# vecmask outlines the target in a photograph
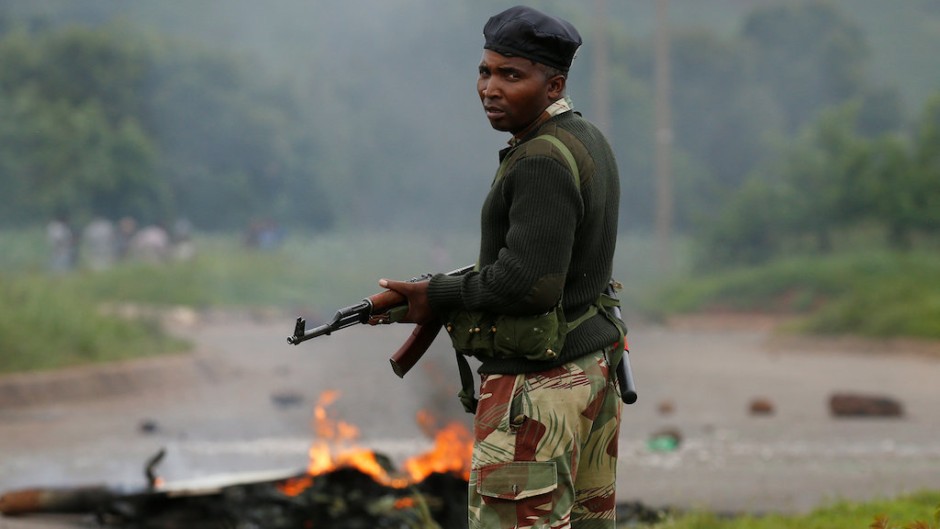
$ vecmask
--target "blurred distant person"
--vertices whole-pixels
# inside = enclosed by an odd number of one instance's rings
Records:
[[[118,260],[125,260],[129,255],[131,241],[137,230],[137,221],[132,217],[126,216],[121,218],[118,222],[116,237],[116,256]]]
[[[78,258],[78,242],[74,231],[65,213],[59,213],[47,224],[46,233],[50,248],[49,270],[54,273],[63,273],[71,270],[76,266]]]
[[[463,387],[460,400],[474,413],[474,441],[469,488],[469,528],[614,529],[617,525],[615,495],[618,437],[622,403],[615,375],[624,350],[625,326],[606,307],[614,299],[603,297],[612,275],[620,197],[619,174],[612,150],[600,130],[576,113],[566,95],[567,73],[582,39],[571,23],[519,5],[491,17],[484,26],[484,48],[478,68],[477,91],[487,119],[494,129],[510,133],[509,145],[499,153],[500,164],[482,207],[481,238],[476,270],[462,276],[434,275],[429,281],[411,282],[380,280],[380,284],[408,298],[407,322],[423,324],[439,321],[449,333],[461,365]],[[471,356],[480,362],[480,400],[473,399],[474,384],[465,356]]]
[[[98,271],[111,268],[115,264],[117,248],[117,237],[115,225],[109,220],[97,216],[84,229],[81,237],[83,249],[82,253],[84,261],[90,269]]]
[[[284,230],[280,227],[276,221],[269,219],[253,219],[249,224],[245,234],[244,242],[247,247],[262,250],[273,250],[280,246],[285,236]]]
[[[164,263],[168,261],[171,255],[171,241],[168,232],[161,225],[149,225],[137,231],[130,241],[130,256],[132,260],[149,263]]]
[[[174,224],[171,237],[172,249],[172,256],[174,261],[188,261],[194,259],[196,255],[196,249],[192,234],[193,228],[191,222],[187,219],[178,219]]]

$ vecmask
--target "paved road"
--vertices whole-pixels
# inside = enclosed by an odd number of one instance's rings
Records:
[[[633,324],[631,334],[632,357],[640,395],[638,403],[624,408],[619,473],[620,500],[725,511],[798,512],[838,499],[865,499],[927,488],[940,490],[940,436],[937,429],[940,358],[933,344],[890,343],[880,352],[870,343],[788,339],[777,337],[763,320],[688,321],[668,326]],[[355,328],[296,347],[284,343],[291,326],[289,319],[209,315],[177,330],[197,343],[193,356],[48,375],[0,378],[0,493],[27,486],[102,483],[132,487],[143,486],[143,463],[161,448],[168,452],[158,471],[168,483],[269,470],[292,472],[304,467],[312,437],[312,410],[320,394],[332,388],[342,393],[329,411],[360,429],[360,444],[401,460],[429,445],[413,418],[419,409],[428,409],[440,419],[471,423],[456,401],[457,374],[446,342],[439,340],[420,365],[402,381],[392,374],[386,359],[411,329],[403,327]],[[828,413],[828,398],[835,390],[887,394],[903,402],[906,416],[898,419],[834,419]],[[649,449],[650,436],[668,427],[682,434],[678,450],[662,452]],[[76,525],[45,520],[0,518],[0,529],[48,529]],[[768,398],[776,409],[771,416],[752,416],[748,404],[755,398]],[[661,406],[670,402],[673,413],[663,414]]]

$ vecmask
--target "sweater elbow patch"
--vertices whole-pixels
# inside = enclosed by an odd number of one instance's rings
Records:
[[[543,276],[532,285],[524,299],[525,303],[535,308],[540,312],[544,312],[550,310],[557,304],[561,297],[563,291],[565,274],[557,273]]]

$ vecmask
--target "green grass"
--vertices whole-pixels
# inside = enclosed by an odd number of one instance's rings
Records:
[[[100,308],[117,302],[159,307],[186,306],[197,308],[274,306],[285,310],[285,326],[290,327],[291,314],[326,315],[378,291],[377,280],[381,277],[405,279],[428,272],[446,270],[474,262],[477,241],[474,235],[456,235],[432,242],[425,234],[396,232],[336,233],[311,237],[292,236],[275,251],[246,250],[236,236],[198,236],[198,255],[192,261],[162,264],[124,263],[101,273],[83,269],[59,277],[42,274],[44,254],[40,230],[13,233],[0,232],[0,343],[9,344],[0,358],[0,372],[71,365],[180,350],[180,344],[163,333],[156,321],[125,321],[103,314]],[[622,296],[627,314],[635,310],[655,316],[710,310],[748,311],[802,315],[796,329],[803,332],[940,339],[940,254],[929,252],[894,253],[882,250],[838,254],[826,257],[790,257],[760,267],[736,269],[705,276],[690,275],[688,242],[680,241],[671,248],[672,270],[663,271],[653,239],[638,235],[624,235],[619,242],[614,275],[626,285]]]
[[[806,514],[794,515],[783,515],[777,514],[761,516],[720,517],[712,513],[700,512],[690,513],[673,516],[663,522],[650,526],[659,529],[866,529],[870,527],[874,529],[902,528],[921,529],[936,529],[938,522],[938,505],[940,505],[940,491],[926,491],[892,499],[884,499],[865,502],[841,502],[816,509]],[[886,524],[873,525],[879,517],[886,517]],[[911,525],[921,521],[923,526]]]
[[[46,253],[42,230],[0,231],[0,343],[8,344],[0,357],[0,372],[44,369],[155,354],[164,351],[179,351],[183,345],[165,335],[156,320],[128,321],[104,314],[101,309],[116,304],[134,304],[155,307],[189,306],[198,309],[228,307],[277,307],[285,310],[285,331],[289,331],[292,313],[332,315],[334,311],[380,290],[376,281],[382,277],[404,279],[430,272],[445,271],[474,262],[478,244],[475,234],[457,234],[433,241],[426,234],[376,231],[357,233],[335,233],[310,237],[290,236],[280,248],[272,251],[247,250],[236,235],[197,235],[197,257],[191,261],[160,264],[122,263],[106,271],[93,271],[83,267],[65,275],[51,276],[43,272]],[[626,236],[621,239],[614,274],[625,282],[624,298],[629,299],[660,275],[660,268],[652,261],[653,243],[644,236]],[[685,263],[683,244],[677,244],[673,254]]]
[[[0,363],[0,373],[49,369],[183,351],[188,345],[168,335],[156,318],[128,320],[107,313],[107,308],[122,304],[139,305],[157,309],[184,306],[198,309],[236,307],[275,306],[290,312],[331,315],[337,308],[351,304],[379,290],[376,282],[380,277],[405,278],[439,270],[431,262],[436,255],[442,267],[456,267],[472,261],[473,250],[460,237],[439,243],[433,251],[426,237],[399,233],[337,234],[312,238],[292,238],[276,251],[247,250],[236,236],[202,236],[197,239],[198,254],[192,261],[157,264],[126,262],[100,272],[81,267],[67,274],[51,275],[45,272],[46,249],[41,230],[0,231]],[[292,327],[292,317],[285,316],[285,333]]]
[[[439,270],[431,263],[432,257],[428,241],[418,236],[373,233],[359,236],[337,234],[313,238],[289,237],[284,245],[273,251],[246,250],[234,236],[202,236],[198,242],[198,255],[193,261],[161,265],[127,264],[100,274],[88,274],[76,279],[98,299],[118,299],[155,305],[186,305],[199,308],[216,307],[276,306],[287,308],[301,307],[329,310],[351,304],[379,290],[377,282],[380,277],[405,278]],[[466,256],[441,263],[442,270],[472,262],[472,257]]]
[[[940,255],[930,252],[895,253],[886,251],[870,251],[862,253],[848,253],[824,257],[795,257],[779,260],[760,267],[731,270],[674,283],[645,299],[643,304],[650,313],[662,314],[717,310],[747,311],[803,315],[804,319],[795,327],[801,331],[828,334],[852,334],[877,337],[908,337],[940,339]]]
[[[291,236],[275,251],[252,251],[243,247],[238,237],[231,235],[201,235],[197,237],[198,255],[193,261],[163,265],[126,263],[104,272],[79,271],[58,279],[98,300],[135,302],[153,305],[184,305],[196,307],[267,305],[286,307],[313,307],[325,310],[350,304],[378,290],[377,281],[380,277],[406,279],[426,273],[449,270],[475,262],[477,250],[476,234],[457,234],[433,241],[427,235],[418,233],[371,231],[324,234],[314,237]],[[619,240],[614,275],[624,280],[626,296],[634,296],[652,283],[659,283],[665,278],[654,258],[654,243],[648,236],[626,235]],[[41,231],[0,232],[0,270],[14,275],[42,271],[45,254]],[[686,243],[678,242],[672,252],[677,261],[675,273],[680,273],[688,267]]]
[[[38,272],[43,269],[46,246],[45,235],[42,229],[36,228],[17,230],[0,230],[0,271],[29,271]]]
[[[14,277],[0,274],[0,343],[4,344],[0,358],[0,373],[48,369],[141,357],[185,350],[185,343],[166,334],[157,321],[144,319],[129,321],[103,313],[98,302],[76,286],[75,281],[24,274]]]

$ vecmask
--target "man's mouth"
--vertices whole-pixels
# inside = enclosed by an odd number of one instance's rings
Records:
[[[484,108],[487,118],[491,120],[500,118],[505,116],[505,111],[499,107],[493,106],[484,106]]]

